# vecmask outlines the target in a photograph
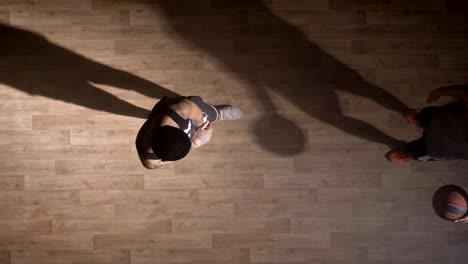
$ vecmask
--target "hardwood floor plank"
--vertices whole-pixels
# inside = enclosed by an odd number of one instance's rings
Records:
[[[242,232],[261,233],[288,233],[291,229],[289,219],[274,218],[270,219],[252,218],[225,218],[221,219],[173,219],[173,233],[187,234],[196,233],[238,233]]]
[[[180,25],[190,26],[193,19],[196,19],[205,25],[207,20],[214,20],[218,23],[210,26],[216,27],[225,23],[234,24],[241,23],[245,25],[247,21],[247,17],[246,14],[233,12],[226,12],[222,14],[209,14],[213,17],[206,17],[207,13],[204,9],[206,2],[204,3],[196,6],[196,8],[190,9],[182,9],[185,11],[182,11],[183,15],[173,17],[177,21],[176,23]],[[138,10],[130,10],[130,25],[149,25],[168,26],[171,24],[165,18],[162,10],[152,9],[142,9]],[[178,5],[187,3],[179,1]]]
[[[442,261],[449,261],[455,263],[463,260],[466,256],[466,252],[464,249],[463,245],[457,245],[453,246],[439,246],[437,247],[433,246],[419,247],[415,246],[405,247],[401,246],[377,248],[369,248],[369,260],[374,261],[381,261],[385,259],[390,261],[399,262],[406,262],[410,263],[414,262],[416,263],[426,261],[428,262],[433,261],[439,262]]]
[[[9,251],[2,251],[4,250],[0,251],[0,263],[10,264],[11,262],[11,252]]]
[[[88,205],[101,205],[108,204],[112,205],[119,204],[149,204],[172,203],[197,203],[199,199],[199,190],[80,190],[79,199],[81,204]]]
[[[468,232],[466,231],[460,231],[456,230],[458,231],[448,231],[447,234],[447,241],[448,245],[453,245],[451,246],[458,245],[464,245],[468,244],[468,240],[466,237],[466,236]]]
[[[406,55],[396,56],[393,54],[389,55],[385,54],[374,54],[370,55],[366,54],[354,54],[350,56],[342,56],[342,60],[347,63],[346,64],[355,69],[360,69],[364,70],[369,69],[432,69],[438,69],[440,64],[438,55]],[[333,65],[328,66],[333,68]]]
[[[0,191],[0,203],[4,205],[7,204],[13,204],[18,206],[31,205],[63,204],[72,205],[77,205],[79,202],[79,193],[76,191],[37,191],[10,190],[6,191]]]
[[[362,12],[356,11],[358,12],[347,12],[324,10],[308,10],[306,11],[300,10],[296,11],[284,11],[285,15],[289,18],[288,21],[293,24],[297,26],[302,26],[312,24],[361,24],[365,23],[365,14]],[[264,24],[268,25],[268,23],[272,24],[270,16],[261,12],[260,12],[251,17],[251,23],[256,24]]]
[[[458,230],[463,232],[467,230],[468,226],[464,225],[453,225],[453,223],[449,221],[444,221],[435,215],[431,216],[422,216],[418,217],[418,216],[409,217],[408,220],[409,230],[417,232],[428,230],[432,230],[441,229],[449,231],[456,231]]]
[[[466,69],[467,64],[466,63],[466,56],[462,55],[457,56],[455,55],[440,55],[439,58],[440,64],[440,68],[442,69],[459,70]]]
[[[33,2],[31,1],[18,0],[16,1],[7,1],[0,3],[0,10],[5,9],[10,9],[43,10],[55,10],[53,9],[62,10],[85,10],[90,9],[91,5],[91,0],[68,0],[64,1],[60,0],[37,0]]]
[[[7,190],[24,190],[25,188],[25,177],[23,176],[10,176],[6,175],[4,176],[0,176],[0,191]]]
[[[26,176],[26,189],[29,190],[121,190],[144,189],[144,179],[143,175],[98,175],[94,176],[82,175],[70,175],[62,176],[64,175],[45,176],[36,175],[32,176]]]
[[[268,7],[273,9],[274,10],[308,10],[325,9],[329,8],[329,0],[323,0],[315,1],[311,2],[306,0],[295,0],[291,1],[287,0],[273,0],[268,3],[267,2]]]
[[[445,232],[433,232],[429,231],[423,232],[367,232],[351,232],[331,232],[331,245],[334,247],[346,247],[350,246],[359,247],[393,246],[411,245],[417,241],[424,241],[433,245],[442,245],[446,244],[445,237]]]
[[[366,201],[397,202],[402,203],[408,200],[411,200],[415,202],[422,202],[430,200],[433,194],[434,190],[429,188],[399,189],[370,188],[322,188],[318,190],[318,200],[324,202],[331,202],[336,201],[343,202]]]
[[[382,24],[386,25],[399,24],[407,25],[418,24],[422,24],[426,25],[431,24],[458,24],[466,22],[466,18],[463,13],[459,12],[450,12],[437,10],[437,11],[397,12],[380,11],[370,12],[366,12],[366,22],[369,24]],[[440,3],[443,1],[439,1]]]
[[[79,25],[86,24],[109,24],[128,25],[129,21],[129,15],[128,11],[87,11],[89,10],[81,11],[77,10],[69,11],[61,10],[60,12],[56,12],[48,10],[47,11],[25,10],[15,10],[10,13],[10,22],[17,25],[21,25],[25,26],[30,25],[58,25],[67,26],[79,24]]]
[[[90,235],[113,234],[167,234],[171,233],[171,220],[167,219],[160,219],[156,220],[116,220],[112,221],[104,220],[55,220],[53,223],[53,233],[56,235]]]
[[[261,247],[270,248],[330,248],[330,232],[320,232],[297,234],[253,234],[249,233],[227,234],[213,234],[213,248],[241,248],[245,247],[254,248],[263,248]]]
[[[53,160],[39,160],[35,161],[13,160],[0,160],[0,175],[9,175],[13,176],[16,175],[35,174],[44,175],[53,173],[55,165]]]
[[[323,203],[311,202],[295,203],[294,207],[290,207],[288,203],[252,203],[248,201],[236,204],[234,208],[234,215],[237,217],[306,217],[341,217],[351,214],[352,204],[350,203]]]
[[[393,232],[402,231],[400,232],[408,231],[408,219],[405,217],[397,217],[389,218],[375,217],[361,218],[357,217],[347,218],[343,217],[337,218],[324,218],[317,217],[313,218],[295,218],[291,219],[292,233],[312,233],[316,231],[328,231],[337,232],[362,231],[362,232],[369,231],[386,231]],[[347,222],[344,226],[343,222]]]
[[[0,130],[0,144],[70,144],[70,132],[66,130],[24,130],[20,131],[16,130]]]
[[[201,234],[171,234],[167,235],[142,235],[138,236],[130,235],[94,235],[94,247],[97,249],[172,249],[211,248],[211,235]]]
[[[434,10],[445,8],[445,1],[441,0],[433,0],[425,1],[421,0],[411,1],[398,0],[390,2],[379,0],[355,0],[351,1],[341,0],[330,0],[330,7],[334,9],[367,9],[371,10],[380,9],[408,9],[413,10],[436,9]]]
[[[233,203],[246,202],[254,200],[258,203],[300,203],[313,202],[317,200],[316,195],[316,191],[313,189],[200,189],[200,202],[219,203]]]
[[[341,173],[328,173],[312,172],[310,173],[297,173],[293,175],[277,174],[268,174],[264,175],[264,182],[265,188],[316,188],[339,187],[355,187],[359,188],[374,187],[380,186],[380,175],[377,173],[357,174]]]
[[[52,235],[52,222],[48,220],[26,221],[8,221],[0,220],[0,235]]]
[[[100,62],[114,67],[128,71],[151,70],[195,70],[203,67],[203,55],[197,54],[186,54],[164,55],[159,54],[157,55],[124,55],[108,57],[110,56],[101,56],[99,59]]]
[[[363,261],[363,262],[367,261],[367,250],[356,248],[329,248],[331,249],[323,248],[319,249],[309,248],[278,249],[264,248],[251,249],[251,262],[254,263],[313,263],[317,261],[327,260],[328,262],[335,261]]]
[[[76,130],[70,130],[70,144],[73,145],[132,145],[132,148],[135,140],[134,137],[135,130],[85,130],[80,129]]]
[[[442,186],[449,183],[462,186],[466,186],[468,182],[468,179],[460,177],[460,172],[456,171],[448,171],[442,175],[438,172],[413,172],[406,170],[393,170],[385,172],[382,176],[382,186],[388,188],[433,188],[438,185]]]
[[[130,250],[33,250],[27,249],[29,250],[17,250],[12,252],[12,258],[15,263],[21,264],[38,263],[61,264],[84,264],[88,263],[99,264],[130,264]]]
[[[71,130],[80,129],[103,130],[128,129],[130,127],[138,128],[143,122],[137,119],[131,119],[119,116],[113,116],[91,115],[87,116],[77,115],[69,116],[71,115],[35,115],[32,120],[32,126],[34,130]]]
[[[24,115],[22,116],[0,116],[0,130],[31,130],[32,126],[32,120],[31,116]]]
[[[149,204],[120,204],[115,207],[115,217],[118,219],[149,219],[169,217],[173,219],[194,218],[202,219],[209,218],[228,218],[233,217],[233,204],[205,204],[183,203],[178,204],[174,203],[170,204],[151,205]]]
[[[245,264],[249,263],[249,249],[178,249],[164,250],[142,249],[136,249],[131,251],[132,259],[132,264],[166,263],[171,264],[186,264],[190,263],[197,264],[232,263],[245,263]]]
[[[164,36],[162,33],[163,29],[157,27],[147,26],[129,26],[115,25],[109,24],[107,25],[73,25],[71,28],[73,33],[72,34],[73,37],[81,39],[101,40],[112,39],[143,39],[150,38],[150,39]]]
[[[383,216],[387,217],[422,216],[433,216],[434,214],[432,207],[432,200],[425,201],[414,202],[410,204],[406,201],[402,202],[381,202],[363,201],[359,201],[353,202],[352,208],[353,216],[362,217],[366,217]]]
[[[263,178],[261,174],[213,174],[215,175],[207,174],[174,174],[169,177],[166,175],[145,175],[145,189],[207,189],[230,188],[243,188],[247,189],[252,188],[259,188],[263,187]]]
[[[78,40],[66,38],[61,39],[55,37],[54,42],[61,46],[65,47],[70,50],[77,53],[82,54],[80,53],[85,53],[89,56],[111,56],[115,54],[115,47],[114,40]]]
[[[170,175],[174,173],[174,165],[169,165],[158,170],[150,171],[142,166],[135,155],[135,159],[131,160],[89,160],[85,163],[74,160],[55,160],[55,173],[58,175],[88,175],[93,174],[102,175],[104,174],[113,175],[126,174],[124,175],[135,174],[155,174]]]
[[[193,173],[200,174],[204,173],[211,174],[215,172],[228,173],[257,173],[261,171],[276,172],[291,172],[293,167],[292,160],[288,159],[281,159],[277,158],[273,159],[261,159],[257,160],[247,159],[218,159],[206,160],[199,157],[192,157],[181,162],[176,165],[175,170],[176,174],[182,174]],[[259,169],[264,168],[266,169]]]
[[[10,15],[9,11],[0,11],[0,22],[6,23],[8,24],[10,19]]]
[[[12,157],[13,159],[42,160],[46,159],[53,160],[88,160],[110,159],[121,160],[130,159],[132,155],[132,145],[81,145],[77,146],[69,145],[47,145],[14,145],[12,148]]]
[[[199,55],[203,53],[196,49],[188,50],[184,49],[186,43],[181,39],[164,39],[162,40],[156,40],[148,42],[143,42],[136,40],[117,40],[115,43],[115,53],[121,55],[154,55],[158,54],[173,55]],[[234,50],[234,44],[232,40],[218,39],[220,40],[207,40],[202,44],[210,46],[210,48],[215,49],[227,51]]]
[[[67,236],[45,235],[0,235],[0,248],[10,250],[32,249],[43,250],[51,250],[55,249],[62,250],[73,250],[88,249],[92,249],[93,245],[92,236]]]
[[[455,40],[433,41],[411,40],[412,41],[404,40],[394,40],[390,41],[372,40],[353,40],[352,45],[353,53],[360,54],[373,54],[377,53],[384,54],[394,53],[396,52],[400,54],[428,54],[442,52],[446,54],[454,54],[459,53],[463,54],[465,50],[466,40]]]
[[[49,203],[42,205],[29,205],[17,206],[11,203],[7,205],[2,207],[3,209],[0,215],[0,220],[51,220],[55,219],[60,220],[85,220],[108,219],[112,219],[114,215],[114,205],[102,205],[84,206],[73,204],[55,203]]]
[[[35,175],[33,176],[26,176],[26,189],[29,190],[119,190],[126,189],[130,190],[135,189],[143,189],[144,182],[143,181],[143,175],[111,175],[89,176],[82,175],[76,176],[45,176]]]

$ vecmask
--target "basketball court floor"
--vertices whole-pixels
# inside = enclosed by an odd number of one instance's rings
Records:
[[[0,264],[153,264],[157,263],[200,264],[465,264],[468,258],[468,224],[454,224],[437,217],[432,208],[432,194],[441,186],[452,183],[468,189],[468,165],[467,161],[415,162],[397,165],[388,163],[384,157],[390,146],[418,138],[423,131],[405,122],[400,113],[406,107],[423,108],[427,93],[442,85],[468,83],[468,5],[462,0],[237,0],[160,0],[0,0]],[[136,134],[154,104],[164,95],[201,95],[205,101],[216,104],[232,104],[242,109],[244,116],[242,120],[215,122],[212,142],[190,153],[185,159],[158,170],[147,170],[140,163],[134,144]]]

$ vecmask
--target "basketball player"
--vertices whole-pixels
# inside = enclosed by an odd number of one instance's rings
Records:
[[[427,96],[427,102],[430,103],[437,100],[442,96],[452,96],[459,100],[439,107],[433,106],[427,107],[419,111],[411,110],[406,113],[405,118],[410,122],[425,129],[421,138],[407,144],[401,148],[389,151],[386,155],[387,159],[393,163],[404,163],[413,160],[425,161],[434,160],[468,159],[468,86],[462,85],[451,85],[453,86],[442,87],[434,90]]]
[[[164,97],[156,104],[149,115],[148,120],[144,123],[139,132],[136,139],[136,148],[143,166],[149,169],[155,169],[173,161],[179,160],[185,157],[191,149],[195,149],[205,144],[210,141],[213,131],[212,123],[221,120],[235,120],[241,118],[242,113],[239,109],[229,105],[212,105],[205,103],[201,97],[197,96],[189,96],[187,97]]]

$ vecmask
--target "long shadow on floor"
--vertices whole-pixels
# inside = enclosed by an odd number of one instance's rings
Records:
[[[146,118],[150,111],[129,103],[111,94],[96,87],[92,83],[109,85],[128,90],[133,90],[152,98],[160,98],[164,96],[175,96],[175,93],[160,86],[130,73],[107,66],[89,59],[50,42],[41,35],[8,25],[0,24],[0,82],[32,95],[39,95],[101,111],[127,116],[142,118]]]
[[[281,109],[276,108],[268,95],[269,90],[290,101],[310,116],[350,134],[374,142],[384,144],[391,147],[398,145],[400,141],[383,133],[371,125],[343,114],[338,101],[337,91],[343,91],[370,99],[390,110],[401,113],[408,107],[393,95],[365,80],[355,71],[337,60],[318,46],[305,38],[302,33],[276,16],[259,0],[228,1],[224,0],[186,2],[164,0],[155,2],[155,12],[166,17],[166,21],[179,36],[208,54],[206,64],[227,69],[232,74],[242,74],[242,80],[245,80],[245,71],[249,72],[248,84],[267,113],[258,120],[258,127],[254,130],[260,145],[273,152],[288,155],[300,152],[304,149],[305,138],[294,123],[281,116]],[[264,123],[272,124],[269,130],[264,128]]]

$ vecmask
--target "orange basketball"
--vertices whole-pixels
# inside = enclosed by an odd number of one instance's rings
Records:
[[[433,199],[433,203],[434,209],[437,214],[444,219],[451,221],[456,220],[466,215],[468,211],[468,205],[467,198],[468,196],[465,191],[461,188],[457,186],[453,185],[447,185],[438,189],[434,195]]]
[[[460,193],[456,191],[451,191],[449,195],[444,212],[444,216],[448,219],[452,220],[456,220],[460,218],[466,214],[467,212],[467,202],[464,196]]]

